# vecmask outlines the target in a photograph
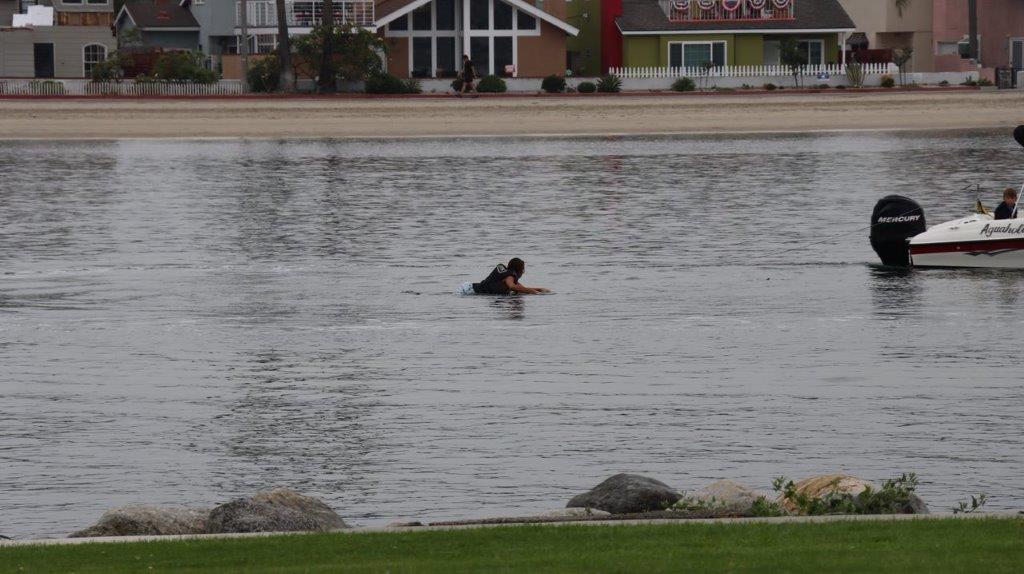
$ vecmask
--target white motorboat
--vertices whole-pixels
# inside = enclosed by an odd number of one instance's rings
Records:
[[[916,202],[903,196],[891,195],[880,200],[874,208],[871,224],[871,244],[885,265],[910,267],[993,268],[1024,269],[1024,214],[1013,210],[1012,218],[996,220],[979,203],[977,213],[930,227],[926,227],[924,211]],[[1013,137],[1024,147],[1024,126],[1017,126]],[[1019,195],[1024,195],[1023,187]]]
[[[910,239],[909,244],[911,265],[918,267],[963,267],[1024,269],[1024,218],[996,220],[989,214],[978,213],[962,219],[941,223]]]

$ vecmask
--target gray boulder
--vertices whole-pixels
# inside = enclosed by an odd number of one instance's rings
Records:
[[[209,510],[175,506],[128,505],[114,508],[104,513],[96,523],[84,529],[71,534],[70,538],[151,535],[178,535],[203,533]]]
[[[589,508],[601,510],[614,514],[626,514],[665,510],[681,498],[680,493],[660,481],[643,476],[628,474],[618,474],[604,481],[586,493],[575,496],[567,503],[567,508]]]
[[[207,533],[283,532],[306,531],[327,531],[348,528],[348,526],[337,513],[320,500],[297,493],[289,489],[279,488],[269,491],[259,492],[255,496],[237,499],[216,507],[210,513],[206,527]]]
[[[694,506],[699,506],[704,508],[721,510],[729,513],[745,514],[750,512],[755,501],[760,497],[768,498],[767,494],[756,491],[736,482],[729,480],[720,480],[710,484],[684,498],[693,501]]]

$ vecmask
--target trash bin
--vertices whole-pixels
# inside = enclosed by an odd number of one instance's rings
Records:
[[[1005,68],[996,68],[995,72],[996,80],[996,86],[1000,89],[1013,89],[1017,87],[1017,75],[1015,70],[1011,67]]]

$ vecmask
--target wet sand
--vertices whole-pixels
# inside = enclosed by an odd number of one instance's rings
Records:
[[[185,100],[120,100],[100,99],[0,100],[0,139],[175,138],[310,138],[471,136],[587,134],[652,134],[718,132],[724,133],[841,130],[944,129],[1011,127],[1024,122],[1024,91],[983,92],[979,91],[931,92],[851,93],[744,95],[690,95],[535,98],[458,98],[388,99],[314,98]]]

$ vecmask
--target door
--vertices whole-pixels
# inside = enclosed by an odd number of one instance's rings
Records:
[[[34,77],[39,78],[54,78],[54,45],[51,43],[38,43],[34,45]]]
[[[1016,71],[1024,70],[1024,39],[1011,39],[1011,57],[1010,66]]]

